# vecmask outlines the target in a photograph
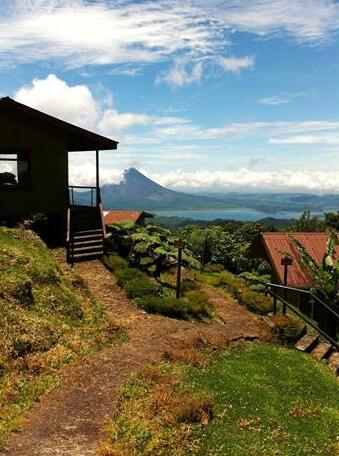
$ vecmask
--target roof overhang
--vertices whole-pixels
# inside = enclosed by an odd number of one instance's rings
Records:
[[[58,131],[68,139],[68,150],[73,152],[80,151],[107,150],[113,150],[117,149],[118,142],[111,139],[92,132],[52,116],[43,112],[27,106],[7,97],[0,99],[0,112],[11,112],[16,113],[22,116],[28,117],[37,122],[51,127]]]

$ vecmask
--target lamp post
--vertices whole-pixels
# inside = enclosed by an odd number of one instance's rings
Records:
[[[286,287],[288,283],[288,267],[292,265],[294,263],[293,262],[292,258],[286,256],[281,259],[281,264],[284,268],[284,280],[283,285]],[[283,294],[283,298],[286,302],[287,293],[287,290],[285,289],[284,289]],[[283,304],[283,315],[286,315],[286,304]]]

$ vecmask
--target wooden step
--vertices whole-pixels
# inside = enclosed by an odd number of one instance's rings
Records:
[[[313,356],[319,360],[325,360],[332,350],[332,345],[328,343],[322,342],[320,342],[311,352],[312,356]]]
[[[74,237],[78,236],[82,236],[98,234],[103,234],[103,232],[102,228],[95,228],[97,229],[84,230],[74,231]]]
[[[103,241],[101,236],[99,237],[98,235],[98,237],[94,239],[90,239],[90,240],[82,238],[74,240],[74,244],[73,242],[74,247],[79,247],[89,245],[98,244],[102,244],[102,240]]]
[[[311,351],[318,345],[319,341],[319,335],[315,333],[307,333],[295,344],[295,348],[300,351],[306,352],[310,352]]]
[[[103,250],[99,251],[95,251],[90,253],[89,252],[85,253],[81,253],[75,254],[73,256],[74,260],[82,260],[88,258],[97,258],[103,255]]]
[[[331,354],[328,359],[328,365],[335,374],[335,375],[339,376],[339,352],[335,352]]]
[[[81,247],[74,247],[73,250],[73,254],[75,255],[79,253],[83,253],[88,252],[88,253],[102,251],[103,249],[103,243],[96,245],[89,245]]]
[[[103,232],[91,232],[93,233],[87,232],[86,234],[82,234],[76,233],[73,235],[73,240],[76,241],[84,241],[89,240],[102,239],[103,237]]]

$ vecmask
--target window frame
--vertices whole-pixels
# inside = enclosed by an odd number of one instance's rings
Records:
[[[27,161],[27,181],[23,183],[18,182],[16,185],[0,186],[0,192],[12,192],[25,190],[29,190],[32,188],[31,183],[31,154],[29,149],[9,148],[0,148],[0,158],[0,162],[5,161],[12,161],[17,163],[20,161]],[[1,155],[12,155],[12,154],[18,157],[15,159],[6,158],[2,159]],[[25,160],[20,160],[19,157],[21,154],[24,158],[25,156]]]

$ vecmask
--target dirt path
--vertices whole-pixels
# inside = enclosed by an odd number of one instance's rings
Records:
[[[226,344],[242,339],[252,339],[263,338],[267,335],[265,327],[256,317],[238,305],[231,299],[227,299],[209,285],[204,287],[224,324],[202,325],[146,314],[135,307],[116,284],[112,276],[99,261],[76,265],[76,271],[85,280],[90,291],[102,302],[109,313],[126,321],[129,340],[121,346],[109,348],[69,367],[61,385],[47,394],[28,413],[20,431],[11,436],[6,450],[0,454],[14,456],[93,456],[100,438],[100,434],[105,416],[110,415],[114,408],[117,395],[116,389],[127,376],[136,371],[149,362],[160,359],[167,352],[189,348],[205,341],[214,341],[218,339],[218,343]]]

